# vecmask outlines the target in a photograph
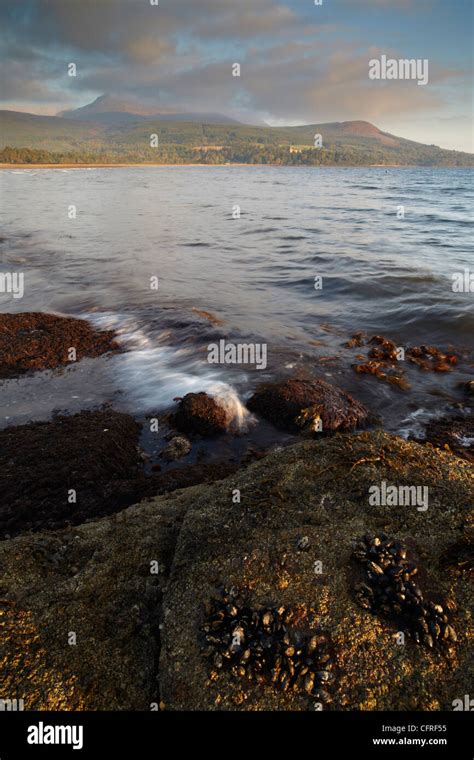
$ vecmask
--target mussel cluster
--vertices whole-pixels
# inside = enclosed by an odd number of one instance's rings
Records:
[[[305,633],[295,627],[297,612],[284,607],[253,609],[236,589],[224,590],[221,597],[211,599],[208,616],[200,629],[203,635],[202,654],[209,659],[211,669],[210,680],[218,679],[219,671],[225,669],[238,678],[246,678],[257,683],[270,683],[281,690],[305,693],[319,703],[329,704],[332,700],[327,690],[333,679],[333,660],[329,639],[324,633]]]
[[[404,632],[414,639],[417,644],[421,644],[431,649],[437,644],[449,644],[457,641],[456,633],[443,606],[426,599],[415,579],[418,573],[418,567],[407,558],[407,548],[401,543],[383,534],[372,536],[367,535],[355,546],[354,557],[364,565],[365,581],[356,585],[356,596],[358,601],[364,608],[387,617],[395,618],[402,623]]]

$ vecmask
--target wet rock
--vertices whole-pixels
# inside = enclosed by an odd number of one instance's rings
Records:
[[[361,332],[357,332],[351,336],[351,339],[344,343],[344,347],[348,348],[352,348],[359,347],[363,346],[365,341],[366,337],[365,333]]]
[[[367,418],[368,413],[364,406],[343,390],[322,380],[310,381],[291,379],[283,382],[260,385],[247,404],[248,409],[271,421],[275,426],[295,432],[302,429],[311,429],[315,433],[319,426],[324,432],[353,429],[363,424]],[[317,426],[318,419],[322,425]]]
[[[474,463],[474,415],[462,415],[437,419],[430,421],[425,428],[425,437],[426,441],[439,448],[447,449],[459,456],[473,463]]]
[[[369,358],[380,359],[393,362],[397,360],[397,347],[395,342],[383,336],[378,335],[371,337],[370,343],[378,346],[369,351]]]
[[[404,375],[404,371],[400,367],[398,348],[395,342],[382,335],[374,335],[369,342],[375,346],[368,351],[368,361],[363,361],[363,355],[357,357],[360,363],[353,364],[352,368],[359,374],[369,374],[382,381],[387,382],[403,390],[407,390],[411,387]],[[423,345],[418,347],[414,346],[407,349],[406,356],[409,362],[415,364],[421,369],[428,371],[445,372],[451,371],[458,361],[457,355],[445,353],[435,347]],[[352,341],[344,345],[353,348]]]
[[[452,354],[446,354],[439,349],[432,346],[423,345],[409,348],[406,353],[409,361],[415,364],[421,369],[427,371],[447,372],[452,370],[454,366],[458,363],[458,359],[456,355]]]
[[[410,385],[397,367],[397,373],[390,370],[394,368],[388,366],[386,361],[378,361],[372,360],[367,362],[352,365],[352,368],[359,374],[369,374],[374,376],[379,379],[398,387],[403,390],[407,390],[410,389]],[[369,355],[375,355],[372,350]]]
[[[375,335],[370,339],[369,344],[375,344],[373,348],[369,350],[368,355],[369,361],[365,361],[351,366],[359,374],[370,374],[378,379],[389,383],[403,390],[407,390],[411,387],[406,379],[398,361],[398,348],[395,342],[381,335]]]
[[[190,434],[198,434],[204,436],[212,436],[224,432],[227,428],[229,421],[228,413],[216,400],[203,391],[198,393],[189,393],[180,400],[178,409],[172,418],[172,422],[177,429]]]
[[[206,320],[215,327],[220,327],[224,325],[224,321],[211,312],[205,310],[201,310],[193,307],[192,312],[198,316]]]
[[[173,461],[181,458],[187,455],[192,450],[192,443],[184,436],[173,436],[170,440],[160,456],[169,461]]]
[[[10,378],[17,377],[31,371],[50,369],[73,364],[85,357],[97,357],[107,352],[120,350],[113,331],[100,331],[95,329],[87,321],[70,317],[63,317],[50,314],[32,312],[16,314],[0,314],[0,378]],[[69,354],[71,348],[75,349],[76,357],[73,361]]]

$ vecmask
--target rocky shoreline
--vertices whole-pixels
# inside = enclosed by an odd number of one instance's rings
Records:
[[[474,467],[462,440],[469,436],[469,418],[433,428],[424,444],[365,428],[371,425],[370,411],[345,391],[322,380],[293,380],[259,386],[247,405],[254,415],[301,436],[301,442],[266,452],[251,452],[240,465],[232,461],[186,463],[186,458],[201,438],[228,434],[229,413],[206,393],[187,394],[166,417],[171,429],[162,467],[148,468],[140,446],[140,425],[129,415],[106,408],[0,430],[0,464],[3,498],[0,510],[0,604],[3,632],[0,654],[0,677],[5,695],[24,699],[25,709],[106,710],[428,710],[451,709],[452,701],[468,693],[473,665],[472,644]],[[120,350],[113,333],[97,333],[85,321],[47,315],[31,314],[0,317],[0,356],[4,380],[42,369],[63,369],[68,362],[66,350],[75,345],[81,358]],[[380,484],[429,490],[429,504],[382,504],[369,499],[371,489]]]

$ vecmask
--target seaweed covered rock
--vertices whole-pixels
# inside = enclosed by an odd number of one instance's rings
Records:
[[[97,330],[85,320],[36,312],[28,312],[16,314],[0,314],[0,378],[10,378],[17,377],[31,371],[50,369],[68,365],[85,357],[97,357],[107,352],[120,350],[114,339],[115,335],[113,331],[103,331]],[[71,358],[71,349],[75,350],[74,359]]]
[[[146,497],[225,477],[236,469],[235,463],[224,461],[194,464],[170,468],[166,472],[146,475],[139,447],[140,425],[129,415],[107,409],[99,411],[86,411],[70,416],[56,416],[53,420],[6,428],[0,431],[0,540],[30,530],[57,529],[70,524],[77,524],[122,510]]]
[[[227,411],[213,398],[204,392],[186,394],[179,402],[178,409],[172,418],[172,422],[177,429],[183,432],[194,434],[198,434],[205,437],[216,435],[225,431],[229,422],[229,416]]]
[[[357,428],[365,422],[368,416],[366,408],[345,391],[322,380],[303,380],[291,379],[283,382],[263,384],[258,388],[247,404],[249,410],[258,414],[272,422],[276,426],[294,432],[301,430],[312,432],[319,430],[326,431],[349,430]]]
[[[37,422],[0,430],[0,486],[2,493],[0,508],[0,537],[11,536],[28,529],[55,528],[70,523],[78,523],[122,509],[136,501],[136,494],[143,495],[136,483],[143,466],[137,451],[140,426],[131,416],[108,409],[104,411],[86,411],[70,416],[58,416],[50,422]]]

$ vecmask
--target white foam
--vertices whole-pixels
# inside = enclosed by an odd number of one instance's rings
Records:
[[[230,426],[242,431],[254,420],[240,400],[235,389],[222,379],[221,371],[196,357],[195,349],[177,348],[170,346],[167,342],[170,336],[168,330],[153,336],[148,335],[133,318],[119,314],[98,314],[94,313],[86,316],[94,325],[102,329],[115,329],[117,336],[117,342],[128,350],[122,354],[117,354],[113,359],[113,367],[117,383],[124,391],[133,409],[145,413],[164,410],[173,406],[174,399],[185,396],[187,393],[204,391],[217,400],[220,405],[226,410]]]
[[[425,428],[427,423],[431,420],[442,416],[441,412],[438,414],[424,408],[420,408],[410,414],[406,418],[402,420],[397,430],[398,435],[406,439],[410,437],[421,439],[425,439]]]
[[[458,433],[453,433],[454,437],[458,440],[462,447],[469,448],[474,445],[474,437],[470,436],[468,436]]]

